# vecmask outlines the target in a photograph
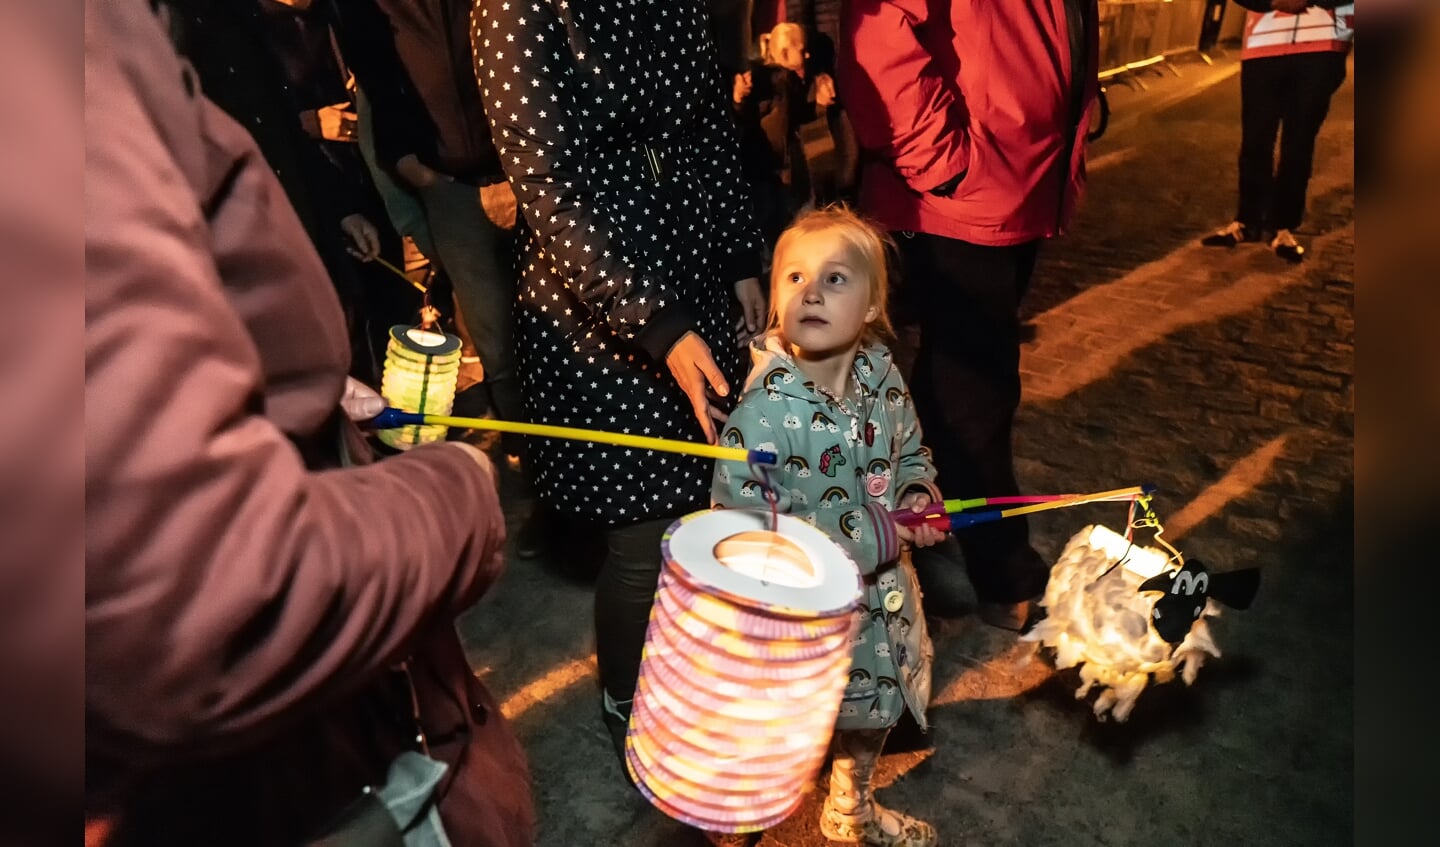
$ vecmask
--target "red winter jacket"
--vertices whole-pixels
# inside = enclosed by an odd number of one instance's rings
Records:
[[[1003,247],[1059,234],[1068,222],[1083,186],[1087,117],[1097,93],[1097,0],[853,0],[845,6],[837,82],[866,159],[861,178],[860,209],[891,230],[918,231]],[[964,177],[948,198],[929,193],[963,172]]]

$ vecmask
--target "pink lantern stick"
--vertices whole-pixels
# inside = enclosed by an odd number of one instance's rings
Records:
[[[927,525],[948,531],[951,526],[950,515],[983,507],[1057,504],[1056,508],[1087,503],[1132,500],[1140,496],[1153,493],[1153,486],[1146,485],[1091,494],[1028,495],[963,499],[947,499],[920,512],[903,509],[891,511],[892,519],[901,526]]]

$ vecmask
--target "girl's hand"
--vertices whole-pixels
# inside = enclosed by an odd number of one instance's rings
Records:
[[[759,334],[765,324],[766,304],[764,293],[758,278],[752,277],[738,281],[735,285],[736,295],[741,307],[741,318],[737,323],[737,344],[742,347]]]
[[[945,534],[942,530],[927,524],[914,526],[905,526],[896,524],[897,532],[902,544],[922,548],[932,546],[943,541]],[[927,493],[915,491],[903,496],[899,503],[899,507],[917,513],[923,512],[931,503],[931,498]]]

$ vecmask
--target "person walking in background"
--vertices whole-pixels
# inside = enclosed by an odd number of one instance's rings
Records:
[[[740,135],[741,167],[752,197],[768,251],[798,212],[814,206],[816,198],[811,169],[801,137],[801,126],[812,121],[835,101],[834,79],[827,74],[807,76],[806,31],[796,23],[782,23],[759,38],[760,59],[734,81],[733,99]]]
[[[534,842],[534,816],[525,756],[496,702],[471,673],[452,622],[493,584],[503,565],[504,523],[489,462],[478,448],[460,443],[428,445],[374,464],[350,417],[372,417],[384,402],[346,378],[349,356],[340,304],[292,206],[246,130],[203,97],[191,71],[174,53],[149,4],[136,0],[90,0],[85,5],[85,406],[85,582],[84,586],[86,843],[116,846],[382,844],[412,843],[526,847]]]
[[[178,52],[194,67],[203,94],[248,130],[284,188],[340,296],[351,331],[354,375],[378,386],[389,326],[417,307],[408,288],[396,282],[374,259],[384,256],[395,262],[402,256],[399,238],[385,223],[380,201],[357,149],[353,106],[347,86],[348,72],[333,40],[334,6],[327,0],[164,0],[169,32]]]
[[[763,326],[759,239],[738,164],[734,127],[701,0],[647,4],[601,1],[582,3],[504,3],[479,0],[473,18],[474,64],[503,166],[521,205],[520,354],[528,417],[535,422],[713,443],[731,391],[743,375],[737,332],[746,340]],[[660,540],[673,520],[708,505],[709,461],[541,437],[528,450],[550,538],[598,538],[601,558],[595,601],[596,647],[604,720],[620,752],[661,564]]]
[[[1012,458],[1012,424],[1020,399],[1020,304],[1029,284],[1041,240],[1061,234],[1072,215],[1083,186],[1087,117],[1098,90],[1097,0],[1039,0],[1029,3],[999,3],[976,0],[853,0],[844,6],[837,81],[862,149],[860,209],[898,235],[902,267],[895,314],[897,324],[919,324],[919,343],[910,384],[942,487],[952,497],[1004,496],[1018,493]],[[956,534],[984,621],[1016,630],[1025,626],[1032,600],[1044,592],[1049,568],[1030,544],[1026,521],[1014,519],[975,526]],[[957,609],[956,597],[921,566],[927,598],[938,610]]]
[[[469,36],[470,0],[346,0],[338,5],[340,43],[368,103],[376,162],[416,195],[425,211],[428,234],[435,254],[427,257],[444,271],[454,288],[460,320],[479,360],[483,383],[456,396],[456,414],[477,416],[488,409],[501,420],[521,420],[523,407],[513,339],[516,274],[514,262],[515,199],[503,176],[473,72]],[[524,440],[509,434],[501,438],[506,454],[519,456]],[[461,379],[468,389],[476,377],[463,366]]]
[[[1328,113],[1331,98],[1345,80],[1347,59],[1354,37],[1354,3],[1340,0],[1234,0],[1248,11],[1243,35],[1241,72],[1242,138],[1239,157],[1238,208],[1235,221],[1201,240],[1205,246],[1233,248],[1241,243],[1267,240],[1277,255],[1291,262],[1302,262],[1305,251],[1294,235],[1303,218],[1317,135]],[[1277,135],[1280,155],[1277,170],[1275,156]]]

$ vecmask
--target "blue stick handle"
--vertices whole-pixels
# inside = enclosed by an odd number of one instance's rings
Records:
[[[961,528],[981,523],[996,521],[1004,517],[1003,511],[996,510],[992,511],[972,512],[961,512],[949,514],[951,531]]]

